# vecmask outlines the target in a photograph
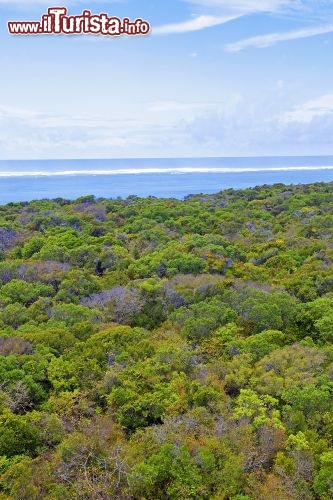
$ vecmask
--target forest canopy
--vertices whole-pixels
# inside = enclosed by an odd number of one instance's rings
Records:
[[[280,184],[238,190],[228,189],[213,195],[189,195],[185,200],[129,197],[125,199],[102,199],[89,195],[70,201],[62,198],[0,205],[0,499],[133,499],[328,500],[333,498],[333,183],[319,184],[288,186]]]

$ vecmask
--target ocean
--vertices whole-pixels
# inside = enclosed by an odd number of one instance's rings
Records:
[[[77,160],[0,160],[0,203],[4,204],[10,202],[59,197],[73,199],[85,195],[93,195],[106,198],[127,197],[128,195],[183,198],[189,194],[214,193],[227,188],[243,188],[266,184],[271,185],[276,183],[295,184],[333,181],[333,156],[299,157],[286,157],[174,158],[163,159]]]

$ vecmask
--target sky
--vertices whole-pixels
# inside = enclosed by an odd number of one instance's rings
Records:
[[[74,35],[13,36],[8,33],[7,21],[39,20],[51,4],[46,0],[0,0],[0,159],[36,159],[231,156],[318,155],[333,154],[333,0],[121,0],[105,2],[82,0],[69,0],[65,3],[70,15],[78,15],[86,8],[97,14],[104,12],[111,16],[145,19],[151,24],[151,32],[148,36],[128,37],[106,37],[90,35]]]

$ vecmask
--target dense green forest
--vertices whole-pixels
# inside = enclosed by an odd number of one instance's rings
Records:
[[[286,186],[282,184],[187,197],[184,201],[154,198],[98,199],[91,195],[72,201],[58,199],[9,204],[0,208],[0,499],[136,499],[159,500],[211,499],[252,500],[333,499],[333,274],[332,270],[333,184]]]

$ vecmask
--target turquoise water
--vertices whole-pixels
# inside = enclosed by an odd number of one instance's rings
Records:
[[[7,203],[13,201],[28,201],[34,199],[62,197],[72,199],[89,194],[105,198],[125,197],[129,195],[183,198],[189,194],[206,193],[213,193],[226,188],[241,188],[259,185],[280,183],[289,184],[310,183],[322,181],[333,181],[333,156],[317,157],[207,158],[171,159],[74,160],[0,161],[0,203]]]

